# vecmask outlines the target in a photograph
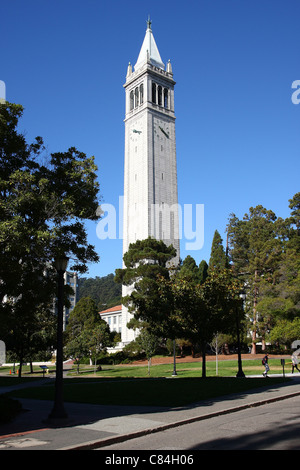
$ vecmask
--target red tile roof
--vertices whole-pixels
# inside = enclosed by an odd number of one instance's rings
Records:
[[[105,310],[99,312],[99,314],[109,313],[112,312],[121,311],[122,309],[122,305],[119,305],[115,306]]]

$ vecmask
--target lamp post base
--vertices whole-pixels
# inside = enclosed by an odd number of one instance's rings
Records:
[[[70,420],[67,413],[66,412],[63,405],[61,405],[55,404],[47,419],[44,422],[50,425],[59,425],[57,426],[65,425],[70,423]]]
[[[65,412],[61,412],[59,413],[54,410],[53,410],[45,420],[43,420],[44,423],[50,426],[57,427],[69,426],[72,421]]]
[[[237,372],[236,377],[241,378],[245,378],[245,375],[243,371],[238,371],[238,374]]]

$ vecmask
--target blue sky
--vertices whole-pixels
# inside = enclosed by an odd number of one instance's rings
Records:
[[[184,239],[181,244],[181,258],[191,254],[198,263],[203,259],[209,260],[213,234],[217,228],[225,242],[225,231],[229,215],[234,212],[240,218],[252,206],[260,204],[274,211],[278,217],[289,217],[288,200],[299,190],[300,106],[292,103],[292,83],[300,78],[300,0],[186,0],[159,1],[125,0],[0,0],[1,55],[0,78],[6,85],[7,101],[23,104],[25,111],[20,127],[30,143],[38,134],[43,137],[49,153],[67,150],[72,145],[96,159],[103,203],[108,203],[117,207],[123,192],[125,94],[123,89],[128,62],[135,64],[145,35],[147,17],[151,16],[153,33],[163,61],[171,60],[175,82],[175,106],[179,204],[204,204],[204,244],[201,250],[186,251]],[[122,240],[98,240],[95,223],[87,223],[89,239],[100,255],[100,263],[89,266],[89,276],[104,276],[122,265]]]

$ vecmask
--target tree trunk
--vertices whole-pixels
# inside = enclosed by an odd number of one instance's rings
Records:
[[[253,321],[252,340],[252,348],[251,352],[252,354],[256,354],[256,324],[257,318],[256,320],[257,310],[257,300],[258,295],[257,282],[257,274],[258,276],[257,270],[255,270],[254,289],[254,293],[253,312]]]
[[[18,372],[18,377],[21,377],[22,375],[22,369],[23,359],[23,355],[20,355],[20,359],[19,357],[20,360]]]
[[[202,345],[202,378],[206,378],[206,343]]]

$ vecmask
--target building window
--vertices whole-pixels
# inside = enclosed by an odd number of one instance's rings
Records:
[[[139,91],[138,86],[135,90],[135,106],[134,106],[135,108],[139,106]]]
[[[158,105],[161,106],[162,106],[162,87],[160,86],[158,86]]]
[[[153,81],[152,83],[152,101],[155,105],[156,103],[156,85]]]
[[[169,92],[168,94],[168,89],[166,88],[164,88],[164,106],[165,108],[169,108],[168,102]]]
[[[134,108],[134,93],[132,90],[130,93],[130,110],[131,112]]]
[[[136,108],[144,102],[144,88],[142,83],[141,85],[137,87],[133,90],[130,93],[130,111],[134,110]]]
[[[144,95],[143,84],[141,84],[140,87],[140,104],[143,104],[144,99],[143,101],[144,96],[142,95]]]
[[[164,107],[168,109],[170,107],[169,102],[169,89],[156,84],[155,82],[152,82],[152,103],[157,104]]]

